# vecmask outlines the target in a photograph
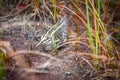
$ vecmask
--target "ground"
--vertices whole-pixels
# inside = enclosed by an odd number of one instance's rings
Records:
[[[44,28],[49,25],[50,27],[57,23],[50,19],[52,18],[47,18],[42,15],[41,18],[45,18],[49,21],[47,23],[40,21],[39,20],[39,16],[38,15],[36,19],[33,19],[34,16],[39,14],[36,11],[34,15],[33,13],[32,19],[30,18],[32,13],[33,12],[29,13],[31,8],[28,8],[28,11],[27,10],[23,11],[21,11],[15,15],[10,16],[12,14],[10,14],[8,18],[6,18],[6,16],[3,17],[0,23],[1,34],[0,39],[0,47],[3,52],[3,53],[7,54],[6,57],[7,76],[8,80],[120,80],[119,73],[119,71],[120,65],[118,64],[117,68],[116,65],[114,66],[114,63],[111,63],[112,59],[109,59],[105,56],[99,55],[97,61],[95,61],[96,57],[97,56],[93,55],[89,45],[86,32],[86,28],[84,26],[83,28],[83,23],[78,20],[74,21],[73,19],[74,17],[75,16],[66,11],[68,10],[63,10],[66,15],[67,19],[67,26],[68,32],[67,37],[67,41],[61,45],[62,47],[56,51],[47,51],[43,49],[42,45],[36,48],[35,47],[39,42],[40,37],[44,34],[45,30]],[[25,15],[24,17],[25,12],[29,12],[28,17]],[[80,39],[76,40],[79,35],[81,36]],[[76,23],[81,27],[76,27]],[[107,66],[110,62],[112,66]],[[68,7],[72,7],[69,3]],[[76,30],[78,33],[77,35],[75,32]],[[40,35],[38,36],[36,40],[36,35]],[[84,9],[83,5],[80,6]],[[18,8],[19,11],[22,8]],[[114,68],[110,68],[112,67],[116,67]],[[1,10],[4,11],[4,10],[5,9]],[[2,16],[4,15],[3,13]]]

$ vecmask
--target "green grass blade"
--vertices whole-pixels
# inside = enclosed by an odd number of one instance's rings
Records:
[[[54,21],[56,22],[57,13],[56,4],[56,0],[52,0],[53,10]]]
[[[95,53],[95,49],[94,51],[95,47],[94,49],[94,43],[92,33],[92,27],[90,26],[90,22],[89,11],[88,0],[86,0],[86,10],[87,22],[88,33],[89,41],[91,48],[93,53]]]

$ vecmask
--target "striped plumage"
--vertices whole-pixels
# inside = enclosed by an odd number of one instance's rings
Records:
[[[38,47],[40,45],[44,45],[44,49],[46,50],[50,50],[53,49],[53,45],[52,38],[54,38],[55,42],[55,43],[57,46],[56,47],[60,46],[59,45],[67,40],[67,28],[66,17],[61,17],[58,22],[49,29],[45,34],[41,36],[41,40],[40,41],[35,47]]]

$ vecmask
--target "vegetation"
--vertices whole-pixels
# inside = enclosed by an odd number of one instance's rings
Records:
[[[80,53],[87,53],[87,55],[91,56],[92,54],[92,61],[88,59],[85,59],[85,61],[91,65],[94,65],[95,70],[98,72],[109,69],[113,70],[119,70],[119,69],[120,65],[120,31],[119,33],[120,27],[120,19],[119,21],[120,15],[119,16],[120,8],[120,1],[118,0],[28,0],[28,2],[26,2],[21,0],[15,1],[17,0],[11,0],[14,1],[14,4],[10,3],[9,0],[5,0],[5,1],[0,0],[0,9],[4,12],[0,14],[3,16],[0,16],[1,22],[9,20],[11,17],[15,17],[20,15],[24,13],[25,15],[30,17],[31,20],[35,20],[37,21],[39,17],[39,21],[40,20],[44,18],[44,16],[53,24],[55,24],[61,15],[62,16],[66,16],[68,20],[67,21],[68,37],[68,41],[63,44],[67,45],[71,44],[75,51],[73,49],[73,53],[77,54],[77,52]],[[3,69],[5,63],[3,57],[2,52],[0,52],[0,78],[2,78],[3,74],[4,74]],[[52,37],[52,41],[56,52],[57,52],[57,55],[60,54],[59,50],[57,50],[57,45],[54,37]],[[7,11],[6,7],[11,5],[15,5],[16,7],[17,8],[11,7],[10,13],[6,14],[8,12]],[[20,12],[16,13],[15,14],[15,15],[12,14],[16,9]],[[120,78],[120,74],[119,71],[118,72],[117,80],[118,79]],[[87,50],[85,51],[83,46],[84,44]],[[29,9],[33,9],[31,11],[30,13]],[[64,53],[70,52],[65,50],[66,52]],[[45,22],[45,20],[41,20],[44,22]],[[43,7],[44,5],[44,9]],[[22,10],[21,8],[22,6]],[[85,39],[85,43],[84,41]]]
[[[5,58],[4,53],[2,53],[1,49],[0,51],[0,80],[5,80],[6,78],[5,63]]]

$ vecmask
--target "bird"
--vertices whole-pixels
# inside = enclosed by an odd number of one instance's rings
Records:
[[[40,41],[39,42],[35,47],[36,48],[40,46],[40,45],[44,45],[44,49],[47,51],[51,50],[55,47],[59,47],[59,45],[66,41],[67,41],[67,22],[66,17],[60,17],[60,18],[55,25],[54,25],[47,30],[41,37]],[[54,46],[55,45],[57,46]]]

